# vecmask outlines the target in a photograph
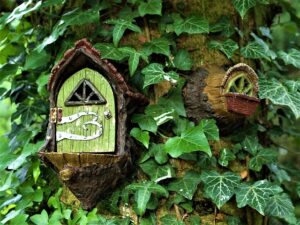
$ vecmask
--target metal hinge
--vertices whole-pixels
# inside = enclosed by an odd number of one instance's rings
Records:
[[[53,107],[55,108],[50,108],[50,122],[52,123],[56,123],[61,121],[62,119],[62,112],[63,112],[62,108]]]

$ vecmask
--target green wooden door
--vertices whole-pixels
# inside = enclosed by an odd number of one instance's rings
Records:
[[[57,99],[57,109],[62,108],[62,116],[61,120],[57,122],[56,131],[57,152],[113,152],[115,148],[116,122],[114,94],[112,88],[106,78],[99,73],[86,67],[74,74],[65,81],[59,91]]]

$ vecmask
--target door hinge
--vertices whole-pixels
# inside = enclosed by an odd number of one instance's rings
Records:
[[[52,123],[56,123],[61,121],[62,119],[62,112],[63,112],[62,108],[53,107],[55,108],[50,108],[50,122]]]

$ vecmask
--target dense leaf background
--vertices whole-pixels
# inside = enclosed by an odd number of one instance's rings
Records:
[[[300,115],[300,2],[295,0],[238,0],[210,1],[202,0],[193,5],[191,1],[133,0],[122,1],[118,0],[60,0],[30,1],[0,0],[0,171],[0,224],[22,225],[99,224],[116,225],[139,224],[143,225],[154,224],[172,225],[195,224],[275,224],[300,224],[300,186],[299,165],[300,125],[298,119]],[[101,53],[102,58],[111,60],[125,76],[129,83],[151,99],[151,104],[131,117],[132,126],[129,131],[137,144],[135,171],[129,175],[125,183],[104,199],[90,212],[83,210],[76,199],[61,185],[53,172],[40,163],[37,153],[44,141],[49,113],[47,83],[51,68],[59,61],[66,50],[72,47],[74,42],[86,36]],[[240,62],[245,62],[252,65],[259,75],[261,105],[255,116],[246,120],[243,126],[233,130],[231,135],[225,137],[221,135],[214,119],[203,119],[199,124],[195,124],[187,118],[182,97],[182,90],[187,76],[198,67],[220,60],[227,66]],[[189,5],[202,8],[208,4],[211,12],[185,13]],[[218,12],[229,8],[232,13],[216,17]],[[192,48],[186,46],[194,37],[198,38],[196,42],[192,42]],[[171,4],[176,5],[176,10],[170,10]],[[164,92],[161,96],[157,96],[162,88]],[[203,58],[212,56],[208,62]]]

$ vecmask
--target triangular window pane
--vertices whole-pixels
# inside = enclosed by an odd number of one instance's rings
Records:
[[[78,105],[90,105],[92,104],[97,105],[102,104],[106,104],[106,100],[105,99],[100,93],[97,89],[89,80],[84,79],[79,82],[79,83],[72,92],[65,102],[66,107],[67,106]]]

